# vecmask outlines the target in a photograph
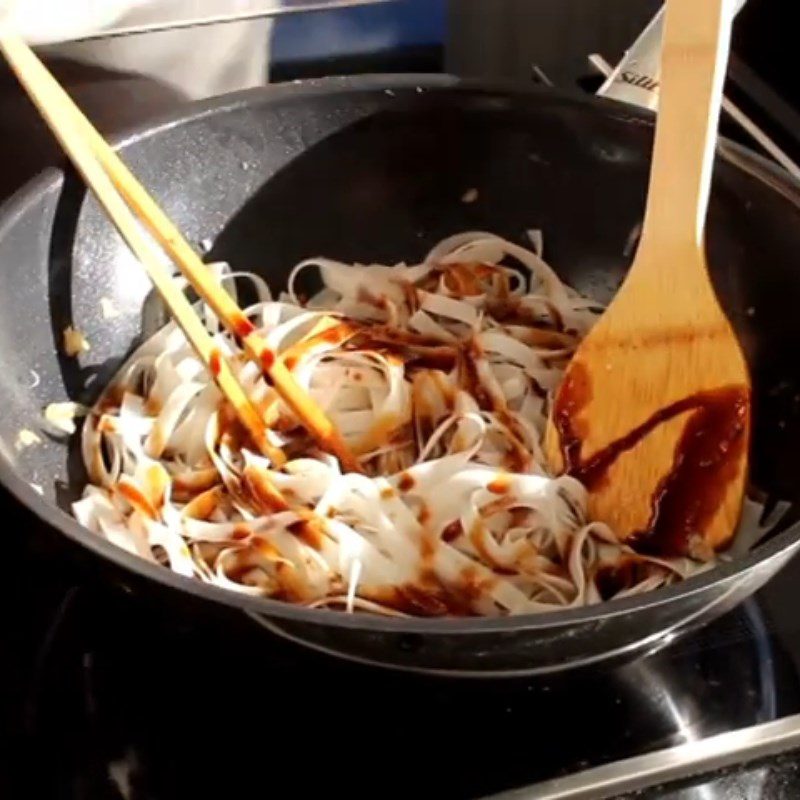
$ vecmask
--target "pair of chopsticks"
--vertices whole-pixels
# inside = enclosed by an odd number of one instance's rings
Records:
[[[230,366],[183,293],[175,285],[157,250],[142,229],[147,230],[174,262],[190,284],[242,346],[247,356],[259,365],[266,380],[307,429],[322,449],[336,456],[346,471],[364,471],[333,423],[297,382],[282,360],[272,351],[234,301],[178,230],[26,43],[15,34],[0,31],[0,49],[43,118],[123,238],[142,265],[179,326],[262,453],[279,468],[287,462],[284,453],[269,442],[264,419],[248,397]]]

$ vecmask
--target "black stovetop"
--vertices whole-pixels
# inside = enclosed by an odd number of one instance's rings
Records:
[[[336,788],[354,798],[423,796],[474,798],[800,712],[800,621],[788,601],[800,575],[800,561],[792,565],[756,598],[719,621],[651,656],[626,665],[534,680],[463,681],[420,677],[355,666],[306,652],[253,628],[248,620],[177,617],[146,601],[92,581],[75,584],[73,571],[60,559],[28,546],[36,540],[29,518],[6,529],[9,579],[0,582],[0,742],[0,796],[103,800],[110,798],[246,797],[257,791],[293,787],[307,797]]]

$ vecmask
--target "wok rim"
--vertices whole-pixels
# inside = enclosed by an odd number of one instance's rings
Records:
[[[674,585],[636,596],[571,609],[496,618],[400,618],[366,614],[350,615],[327,609],[312,609],[264,597],[252,597],[184,577],[125,551],[81,526],[69,513],[43,499],[17,472],[0,447],[0,480],[12,497],[33,513],[39,520],[93,554],[112,562],[115,566],[174,591],[188,593],[201,600],[256,615],[293,623],[374,633],[461,636],[568,628],[650,610],[700,594],[714,587],[742,576],[800,545],[800,521],[740,558],[717,564],[714,568]],[[531,96],[544,95],[575,105],[596,108],[621,121],[653,126],[654,114],[614,100],[554,89],[510,82],[463,79],[447,75],[410,74],[390,75],[377,74],[315,79],[250,89],[192,103],[110,138],[114,147],[120,150],[175,127],[249,107],[260,107],[305,98],[369,91],[445,90],[470,94]],[[61,167],[50,167],[28,182],[0,206],[0,240],[25,211],[27,206],[45,195],[61,188],[65,172]],[[800,207],[800,182],[771,162],[747,148],[726,140],[726,145],[751,167],[750,176],[763,182],[773,191],[780,190],[788,200]]]

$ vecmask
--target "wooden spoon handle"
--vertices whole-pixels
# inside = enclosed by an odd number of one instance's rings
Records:
[[[642,242],[642,246],[652,247],[692,245],[701,249],[709,196],[712,168],[729,47],[735,0],[667,0],[658,120]]]

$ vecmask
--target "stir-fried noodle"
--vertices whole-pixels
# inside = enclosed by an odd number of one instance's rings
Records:
[[[577,344],[598,317],[596,305],[564,285],[537,253],[485,233],[468,233],[441,242],[420,265],[348,265],[317,258],[297,266],[281,301],[271,301],[267,285],[256,276],[236,276],[220,264],[219,277],[229,286],[243,277],[252,282],[260,300],[245,312],[298,381],[335,422],[367,474],[343,474],[336,460],[319,449],[207,308],[200,308],[211,331],[269,426],[271,440],[290,460],[280,471],[258,453],[180,331],[171,323],[138,349],[89,415],[83,430],[83,454],[91,482],[73,512],[85,526],[126,550],[185,575],[235,591],[309,605],[393,614],[518,614],[585,605],[670,584],[706,567],[689,560],[644,556],[618,541],[611,529],[586,519],[586,491],[574,478],[548,476],[541,448],[549,401]],[[307,270],[318,270],[324,289],[307,303],[295,293],[296,278]],[[275,512],[263,487],[268,480],[284,495],[290,509]]]

